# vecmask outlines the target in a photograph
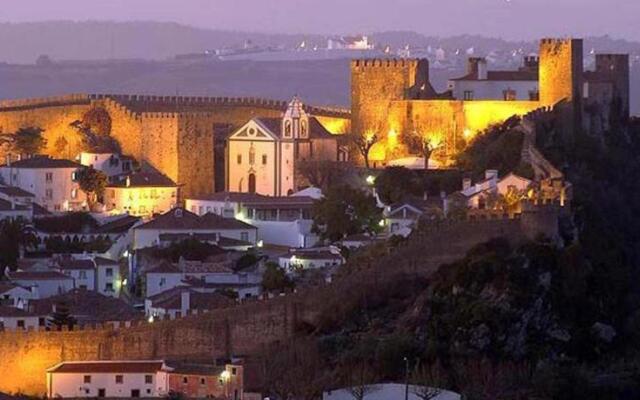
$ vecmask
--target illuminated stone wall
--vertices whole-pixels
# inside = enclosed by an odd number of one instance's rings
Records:
[[[181,195],[198,195],[212,193],[215,186],[213,125],[217,123],[230,124],[234,127],[239,127],[253,117],[280,117],[286,106],[286,102],[247,98],[219,98],[197,97],[115,95],[91,95],[79,94],[56,97],[0,101],[0,133],[11,133],[22,127],[39,127],[45,130],[44,136],[47,140],[46,154],[58,157],[73,159],[81,150],[81,135],[69,125],[75,121],[82,121],[88,113],[105,110],[111,120],[111,134],[120,144],[123,152],[151,165],[182,185]],[[350,128],[350,116],[347,110],[307,107],[308,112],[318,117],[331,133],[346,133]],[[0,149],[0,157],[5,158],[4,149]]]

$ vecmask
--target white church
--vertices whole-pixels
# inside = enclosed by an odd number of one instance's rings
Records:
[[[301,162],[326,160],[339,161],[339,147],[337,138],[333,135],[314,117],[307,114],[300,100],[294,96],[282,118],[253,118],[231,135],[228,140],[227,151],[226,186],[228,191],[235,192],[256,193],[269,196],[284,196],[289,195],[307,186],[305,180],[299,176],[297,169]]]

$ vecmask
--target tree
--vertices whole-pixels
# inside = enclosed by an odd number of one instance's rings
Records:
[[[92,152],[113,153],[120,153],[120,145],[109,133],[96,133],[89,124],[78,120],[70,123],[70,127],[76,130],[82,137],[82,148],[86,151]]]
[[[44,130],[40,128],[32,127],[19,128],[15,133],[12,134],[12,149],[16,154],[29,156],[39,154],[46,146],[47,142],[43,135]]]
[[[422,194],[421,185],[414,172],[404,167],[387,167],[376,177],[375,184],[376,191],[384,204],[392,204],[403,200],[408,195],[418,196]]]
[[[287,289],[293,288],[294,285],[290,278],[287,276],[285,270],[277,264],[273,262],[267,262],[265,266],[265,271],[263,275],[262,284],[263,290],[270,292],[279,292],[283,291]]]
[[[442,146],[443,140],[442,135],[433,133],[429,134],[425,133],[419,126],[417,129],[404,135],[403,139],[408,148],[409,151],[414,154],[420,154],[424,159],[424,169],[428,171],[429,165],[429,161],[434,152]]]
[[[365,163],[365,166],[368,170],[370,167],[369,156],[371,148],[379,141],[379,137],[376,133],[372,133],[360,134],[355,133],[348,136],[348,140],[356,149],[363,158]]]
[[[341,379],[344,385],[346,385],[346,391],[352,396],[354,400],[364,400],[367,395],[381,389],[375,382],[377,376],[370,363],[366,360],[361,360],[355,365],[345,365],[340,368]]]
[[[56,139],[54,146],[56,152],[59,157],[63,157],[70,158],[70,153],[69,155],[68,148],[69,144],[65,137],[61,136]]]
[[[17,260],[21,258],[25,250],[29,248],[34,248],[37,244],[37,239],[33,227],[29,225],[22,218],[16,219],[5,219],[0,222],[0,262],[2,262],[2,268],[7,267],[14,270],[17,266]]]
[[[315,203],[313,209],[313,231],[318,234],[324,239],[335,241],[339,240],[345,236],[365,232],[376,233],[380,230],[381,210],[377,207],[375,198],[366,192],[343,185],[331,188],[324,198]]]
[[[442,392],[442,387],[447,384],[447,378],[444,370],[439,362],[436,362],[430,365],[424,365],[418,364],[410,376],[410,382],[413,384],[412,391],[416,396],[423,400],[430,400],[439,396]]]
[[[63,326],[67,326],[71,330],[77,321],[71,314],[70,309],[67,303],[62,301],[55,305],[55,309],[52,313],[49,319],[49,326],[58,330],[61,330]]]
[[[340,162],[325,160],[309,160],[305,161],[300,161],[297,165],[298,171],[302,177],[306,179],[309,183],[311,185],[320,189],[325,192],[331,187],[339,184],[343,184],[352,171],[352,164],[345,162]]]
[[[103,196],[105,188],[108,182],[108,178],[103,172],[96,170],[92,167],[79,169],[77,172],[77,180],[81,190],[87,194],[89,203],[91,205],[96,203]]]

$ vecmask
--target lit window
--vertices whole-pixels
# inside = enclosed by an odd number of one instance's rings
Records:
[[[75,187],[73,190],[72,188],[71,194],[71,198],[73,199],[77,199],[78,195],[78,191]]]

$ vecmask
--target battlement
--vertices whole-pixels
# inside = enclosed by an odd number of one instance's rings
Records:
[[[5,111],[17,111],[23,109],[29,109],[49,107],[58,107],[74,105],[86,105],[90,103],[90,96],[85,94],[70,94],[66,95],[35,98],[0,100],[0,112]]]
[[[399,59],[393,58],[384,59],[378,58],[376,59],[355,59],[351,61],[351,67],[354,68],[377,67],[417,67],[420,62],[426,61],[426,59]]]

